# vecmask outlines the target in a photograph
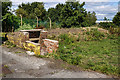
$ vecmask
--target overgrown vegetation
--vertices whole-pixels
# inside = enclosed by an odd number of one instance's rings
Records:
[[[111,27],[108,29],[110,33],[115,35],[120,36],[120,27],[114,28],[115,27]]]
[[[93,41],[99,40],[103,40],[105,37],[104,33],[101,33],[100,30],[99,32],[97,28],[93,29],[95,28],[91,28],[90,32],[89,30],[83,34],[86,34],[85,39],[87,41],[92,41],[95,40]]]
[[[79,2],[67,2],[64,4],[57,4],[55,8],[49,8],[48,11],[48,15],[51,19],[51,20],[55,22],[59,22],[61,23],[61,27],[66,28],[64,27],[69,28],[74,26],[75,27],[82,27],[80,26],[84,27],[94,25],[96,20],[97,20],[95,15],[97,14],[94,12],[90,13],[92,12],[88,12],[82,7],[86,4],[85,3],[84,1],[81,5]]]
[[[118,13],[114,16],[113,21],[114,24],[120,27],[120,12],[116,12]]]
[[[34,29],[34,27],[32,27],[32,26],[28,24],[23,24],[25,25],[21,26],[17,29],[14,31],[25,30]]]
[[[17,10],[16,11],[17,16],[20,17],[21,14],[24,18],[35,19],[37,15],[38,18],[40,22],[40,20],[43,21],[47,21],[47,22],[49,21],[48,17],[50,17],[53,23],[54,22],[59,22],[61,25],[61,27],[70,27],[72,26],[77,27],[75,26],[79,27],[83,26],[82,27],[94,25],[96,20],[97,20],[95,14],[96,16],[95,12],[87,12],[83,7],[85,4],[85,2],[81,4],[78,2],[67,2],[64,4],[57,4],[55,8],[49,8],[47,12],[44,8],[44,4],[39,2],[32,2],[34,3],[29,3],[25,4],[23,3],[20,5],[19,5]],[[31,15],[28,15],[29,14]]]
[[[19,26],[19,21],[18,17],[14,15],[11,11],[12,2],[10,1],[6,2],[2,2],[2,21],[1,19],[2,23],[2,32],[11,32],[18,28]],[[1,1],[0,0],[0,2],[1,2]],[[1,6],[1,5],[0,4],[0,6]]]
[[[112,22],[100,22],[99,25],[99,27],[101,27],[105,29],[109,29],[110,27],[114,27],[115,29],[116,25]]]
[[[118,46],[119,44],[118,39],[120,39],[120,16],[119,18],[120,13],[118,12],[113,19],[113,23],[111,22],[102,22],[98,25],[101,27],[109,30],[110,34],[105,34],[100,32],[96,29],[93,29],[85,31],[83,29],[84,33],[82,35],[82,41],[81,38],[81,34],[70,34],[72,33],[66,34],[62,34],[56,37],[56,34],[49,38],[60,41],[59,42],[59,48],[55,54],[55,52],[52,54],[48,54],[45,56],[37,56],[40,57],[51,57],[57,59],[62,59],[62,60],[67,62],[70,64],[78,65],[83,68],[88,70],[89,69],[112,75],[119,76],[120,73],[118,69]],[[2,7],[2,31],[5,32],[17,31],[22,30],[31,29],[35,28],[36,24],[36,16],[38,17],[39,21],[39,26],[43,26],[47,28],[49,27],[49,22],[48,17],[50,17],[52,21],[52,28],[56,28],[60,27],[65,28],[78,27],[84,27],[94,25],[96,20],[96,13],[94,12],[87,12],[84,8],[85,3],[79,4],[79,2],[67,2],[64,4],[57,4],[55,8],[49,8],[47,12],[44,8],[44,4],[42,3],[37,2],[29,3],[25,4],[23,3],[19,5],[17,10],[16,11],[17,16],[16,16],[12,13],[10,7],[11,9],[12,2],[3,2]],[[17,46],[13,44],[8,41],[7,42],[6,40],[5,45],[9,48]],[[23,19],[23,26],[19,26],[20,24],[20,15],[22,15]],[[104,19],[107,20],[107,18]],[[34,21],[32,20],[35,19]],[[18,53],[20,52],[15,52]]]
[[[16,47],[16,45],[8,41],[5,41],[3,45],[6,45],[7,49],[8,48]]]
[[[64,61],[68,62],[70,64],[78,65],[84,69],[89,70],[89,69],[100,72],[105,73],[109,75],[113,75],[117,76],[119,75],[118,71],[118,47],[119,43],[118,40],[118,36],[114,35],[115,34],[110,34],[106,35],[98,31],[96,30],[98,29],[93,29],[90,31],[88,31],[83,34],[87,36],[91,36],[91,38],[88,38],[87,42],[86,39],[83,41],[79,40],[78,42],[78,38],[75,38],[75,36],[71,34],[62,34],[56,38],[57,37],[53,37],[53,39],[55,39],[59,40],[59,48],[56,53],[46,55],[47,57],[51,57],[57,59],[62,59]],[[107,38],[104,38],[105,37]]]
[[[109,18],[108,20],[105,16],[104,20],[107,22],[101,22],[99,23],[99,27],[101,27],[105,29],[108,29],[112,34],[116,32],[116,33],[120,33],[118,32],[120,28],[120,12],[117,12],[115,16],[113,18],[112,22],[109,22]]]

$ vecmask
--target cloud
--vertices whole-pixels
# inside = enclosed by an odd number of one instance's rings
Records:
[[[55,8],[55,6],[59,3],[55,2],[46,2],[45,1],[44,6],[47,11],[49,8]]]
[[[107,14],[97,14],[95,15],[101,16],[105,16]]]
[[[110,19],[112,19],[114,16],[118,11],[118,2],[86,2],[85,9],[88,11],[92,11],[90,12],[95,11],[96,13],[96,15],[98,19],[104,19],[102,18],[106,17]]]
[[[76,1],[87,2],[118,2],[120,0],[78,0]]]
[[[18,3],[27,2],[57,2],[64,3],[68,0],[12,0],[10,1]],[[118,2],[120,0],[78,0],[76,1],[83,2]],[[73,0],[69,0],[71,1]]]
[[[58,2],[63,3],[66,1],[64,0],[11,0],[12,2],[21,4],[23,1],[23,3],[26,2],[57,2],[60,3]]]
[[[118,11],[118,1],[120,0],[78,0],[76,0],[81,2],[79,3],[83,2],[86,2],[86,5],[83,7],[88,11],[92,11],[90,12],[95,11],[96,13],[96,15],[98,19],[104,19],[102,18],[106,17],[110,19],[112,19],[114,16]],[[11,8],[16,9],[17,9],[17,6],[23,2],[25,3],[30,2],[30,3],[33,2],[44,2],[45,9],[47,10],[52,7],[54,7],[59,3],[65,3],[66,0],[10,0],[13,2],[13,6],[15,6]],[[119,10],[120,12],[120,7]]]

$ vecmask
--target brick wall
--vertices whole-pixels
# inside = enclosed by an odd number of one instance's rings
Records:
[[[8,40],[19,47],[23,48],[21,47],[23,47],[23,43],[28,40],[29,40],[29,33],[27,32],[13,32],[15,33],[11,33],[7,34],[7,36]]]
[[[43,38],[44,39],[48,38],[47,37],[47,33],[49,32],[45,31],[41,31],[39,39],[40,47],[41,55],[44,55],[46,52],[47,54],[46,47],[44,44]]]
[[[25,48],[26,50],[35,51],[33,52],[37,55],[44,55],[46,53],[52,53],[53,51],[57,52],[56,51],[58,47],[58,41],[47,39],[47,33],[49,32],[45,31],[41,31],[40,34],[39,38],[39,42],[37,43],[33,43],[35,42],[29,41],[29,40],[30,35],[29,32],[15,32],[7,35],[8,40],[14,44],[21,48]]]
[[[43,39],[44,43],[45,47],[46,45],[46,51],[49,53],[53,53],[51,52],[55,51],[55,53],[58,48],[58,44],[59,46],[58,41],[54,40],[47,39]]]

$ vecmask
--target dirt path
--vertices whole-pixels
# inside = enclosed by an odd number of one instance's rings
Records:
[[[5,75],[3,76],[6,78],[110,78],[109,76],[99,73],[95,72],[81,71],[83,70],[75,66],[71,65],[68,64],[60,60],[49,59],[45,58],[38,58],[34,56],[30,56],[25,53],[25,50],[18,48],[14,47],[16,48],[8,48],[1,46],[0,48],[2,48],[2,64],[6,65],[7,67],[5,68],[7,68],[12,72]]]

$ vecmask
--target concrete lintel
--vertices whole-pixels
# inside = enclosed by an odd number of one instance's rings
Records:
[[[20,30],[20,32],[27,32],[38,31],[42,31],[42,29],[32,29],[30,30]]]

